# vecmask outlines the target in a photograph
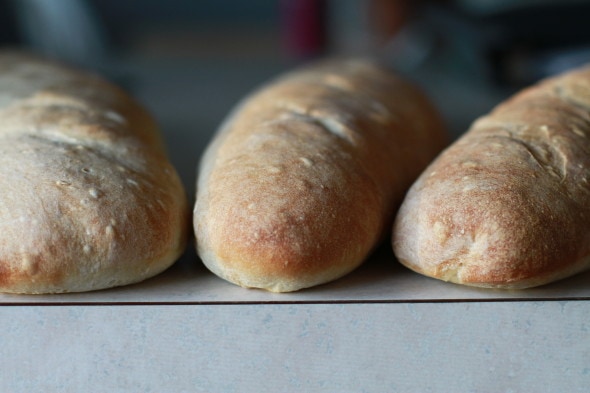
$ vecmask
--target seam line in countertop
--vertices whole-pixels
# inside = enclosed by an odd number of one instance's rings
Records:
[[[116,302],[112,301],[100,302],[8,302],[0,303],[0,307],[29,306],[36,306],[51,307],[60,306],[64,307],[81,306],[187,306],[233,306],[238,305],[242,306],[257,305],[323,305],[332,304],[336,305],[353,304],[375,304],[434,303],[469,303],[530,302],[552,302],[575,301],[590,301],[590,297],[566,297],[562,298],[511,298],[501,299],[497,298],[491,299],[432,299],[402,300],[365,300],[361,301],[357,300],[309,301],[201,301],[173,302],[175,301],[129,302]]]

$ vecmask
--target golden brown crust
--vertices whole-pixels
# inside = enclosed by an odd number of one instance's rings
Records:
[[[587,223],[590,216],[590,186],[588,182],[590,161],[590,67],[547,80],[520,93],[500,105],[487,116],[477,120],[469,131],[442,154],[426,170],[411,188],[399,212],[394,226],[393,245],[398,259],[409,268],[432,277],[467,285],[504,288],[522,288],[540,285],[574,274],[590,267],[590,247]]]
[[[88,291],[137,282],[161,272],[178,258],[186,243],[187,201],[179,178],[167,159],[155,125],[147,113],[118,88],[97,77],[69,69],[62,65],[14,52],[2,52],[0,57],[0,186],[3,190],[0,205],[0,292],[45,293]]]
[[[330,281],[347,273],[358,266],[388,229],[394,212],[408,186],[446,142],[440,119],[423,95],[414,87],[373,64],[359,60],[322,63],[287,74],[246,99],[228,118],[203,158],[198,180],[194,222],[199,253],[204,263],[216,274],[240,286],[262,288],[277,292],[292,291]]]

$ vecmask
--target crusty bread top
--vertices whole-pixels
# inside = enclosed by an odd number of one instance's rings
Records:
[[[146,112],[117,87],[97,77],[28,55],[4,51],[0,56],[0,187],[3,191],[0,201],[0,291],[28,293],[68,292],[98,289],[140,281],[165,269],[180,255],[186,242],[187,203],[183,188],[175,171],[168,161],[154,122]]]
[[[194,219],[199,254],[207,266],[218,275],[242,286],[263,288],[273,291],[290,291],[311,286],[342,276],[360,264],[390,225],[394,211],[412,181],[446,142],[442,124],[434,109],[418,89],[371,62],[361,60],[339,61],[334,60],[299,69],[270,82],[252,95],[245,98],[229,117],[208,149],[201,163]]]
[[[587,224],[590,217],[590,141],[590,67],[544,81],[514,96],[474,123],[470,131],[444,152],[423,174],[410,190],[400,210],[394,229],[394,248],[399,259],[410,268],[430,276],[458,283],[488,287],[521,288],[539,285],[565,277],[590,267],[590,229]]]

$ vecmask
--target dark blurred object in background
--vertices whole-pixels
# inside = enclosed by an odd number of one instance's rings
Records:
[[[504,7],[474,10],[467,15],[489,33],[489,60],[498,83],[517,85],[522,86],[533,82],[541,78],[590,62],[590,30],[587,25],[590,15],[590,2],[581,0],[575,1],[527,1],[529,5],[517,6],[518,2],[509,3]]]
[[[498,0],[458,0],[454,1],[433,1],[411,2],[413,12],[402,28],[397,30],[383,49],[388,56],[402,69],[410,69],[441,55],[454,64],[451,70],[470,75],[475,74],[479,78],[490,78],[492,83],[503,86],[517,88],[530,84],[541,78],[590,62],[590,31],[587,27],[587,22],[590,17],[590,0],[565,0],[561,1],[541,0],[520,0],[516,1]],[[382,11],[374,12],[378,17],[370,24],[376,27],[383,18],[380,14],[388,10],[381,5]],[[380,4],[384,1],[373,0],[372,4]],[[392,3],[400,3],[404,0],[398,0]]]
[[[327,2],[322,0],[280,0],[280,10],[281,32],[283,39],[283,43],[286,53],[291,57],[300,60],[304,60],[320,56],[326,54],[328,41],[327,40]]]
[[[9,0],[2,3],[2,23],[9,27],[11,31],[7,36],[0,37],[3,43],[9,41],[29,47],[36,51],[82,65],[92,65],[102,62],[107,54],[106,49],[104,23],[98,19],[92,3],[82,0]]]

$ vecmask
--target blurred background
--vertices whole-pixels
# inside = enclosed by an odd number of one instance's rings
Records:
[[[124,87],[152,111],[164,134],[172,160],[192,194],[196,166],[203,149],[229,110],[243,97],[259,85],[281,72],[313,59],[326,56],[373,56],[420,84],[443,113],[453,136],[460,136],[475,118],[485,113],[512,92],[541,78],[590,62],[590,1],[580,0],[438,0],[247,0],[0,0],[0,45],[28,48],[96,71]]]

